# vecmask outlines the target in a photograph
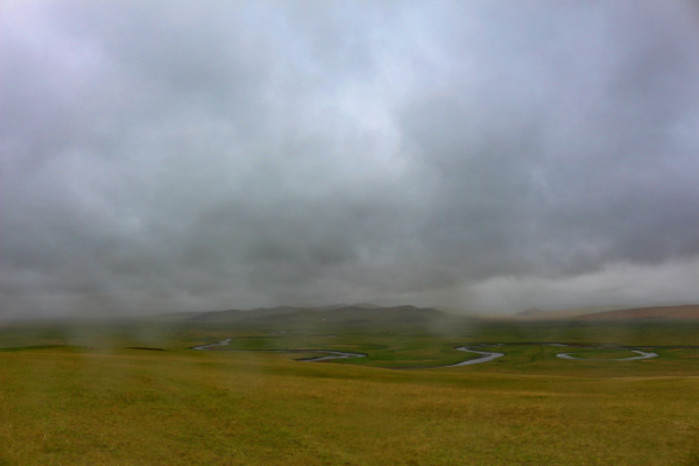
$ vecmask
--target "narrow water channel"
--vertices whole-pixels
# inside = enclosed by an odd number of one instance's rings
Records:
[[[261,350],[268,352],[293,353],[315,353],[322,354],[319,356],[300,360],[306,362],[320,362],[341,359],[350,359],[368,357],[363,353],[355,353],[327,350],[283,349],[277,350]],[[654,352],[647,352],[635,349],[603,346],[581,346],[586,348],[605,349],[615,349],[613,350],[625,349],[638,355],[626,358],[604,359],[599,359],[579,357],[574,355],[576,353],[556,353],[557,358],[572,360],[607,361],[623,361],[649,359],[658,357],[658,354]],[[459,351],[479,354],[480,357],[465,360],[457,363],[438,366],[433,366],[434,368],[447,367],[455,367],[479,364],[489,362],[501,357],[505,356],[505,353],[476,350],[474,346],[461,346],[454,348]],[[192,347],[195,350],[211,350],[217,347],[228,346],[232,341],[231,337],[214,343]],[[541,345],[567,347],[572,346],[564,343],[535,343]],[[486,346],[500,346],[506,344],[494,344]]]

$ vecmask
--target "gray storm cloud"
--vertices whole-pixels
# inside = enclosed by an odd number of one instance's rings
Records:
[[[9,3],[0,13],[0,311],[4,316],[198,310],[280,304],[323,304],[342,301],[408,302],[466,309],[518,310],[525,307],[699,299],[699,61],[699,12],[692,2],[318,2],[89,2],[52,0]]]

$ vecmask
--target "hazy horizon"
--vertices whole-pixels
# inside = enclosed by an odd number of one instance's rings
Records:
[[[44,0],[7,2],[0,7],[0,318],[69,315],[114,315],[364,302],[386,305],[406,304],[487,313],[513,313],[529,308],[558,309],[590,306],[699,303],[699,7],[692,1],[435,2],[113,1]]]

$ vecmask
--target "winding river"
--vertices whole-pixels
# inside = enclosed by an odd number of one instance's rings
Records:
[[[363,353],[355,353],[330,350],[300,349],[280,349],[276,350],[238,350],[241,351],[256,351],[282,353],[314,353],[321,354],[321,356],[303,359],[300,361],[309,362],[318,362],[339,359],[350,359],[367,357],[367,355]],[[216,343],[209,344],[192,347],[191,349],[198,350],[212,350],[217,347],[228,346],[233,339],[228,338]]]
[[[477,358],[473,359],[469,359],[453,364],[442,366],[438,367],[455,367],[462,366],[471,365],[488,362],[501,357],[505,355],[504,353],[480,351],[472,349],[469,347],[461,346],[461,347],[454,348],[459,351],[480,354],[481,356]]]
[[[210,350],[216,347],[226,346],[230,345],[232,338],[228,338],[226,339],[220,341],[220,342],[192,347],[191,349],[198,350]]]
[[[638,354],[638,356],[635,356],[624,358],[605,359],[601,358],[583,358],[574,356],[570,353],[559,353],[555,356],[562,359],[578,360],[601,361],[622,361],[637,360],[648,359],[658,357],[658,354],[654,352],[646,352],[639,350],[628,349],[632,352]]]
[[[350,359],[368,357],[363,353],[357,353],[328,350],[302,349],[279,349],[277,350],[260,350],[258,351],[285,353],[317,353],[321,356],[303,359],[300,361],[309,362],[319,362],[340,359]],[[480,357],[467,359],[456,363],[431,367],[436,368],[455,367],[479,364],[491,361],[504,356],[506,353],[483,351],[474,348],[498,346],[502,346],[506,344],[499,344],[485,345],[455,347],[456,350],[464,352],[479,354]],[[579,347],[601,349],[627,350],[638,355],[626,358],[604,359],[587,358],[574,356],[574,353],[556,353],[557,358],[571,360],[606,361],[623,361],[649,359],[660,356],[654,352],[647,352],[625,347],[591,346],[581,346]],[[231,337],[218,342],[209,344],[192,347],[195,350],[212,350],[217,347],[228,346],[232,340]],[[551,346],[568,347],[573,346],[563,343],[526,343],[530,345],[544,345]]]

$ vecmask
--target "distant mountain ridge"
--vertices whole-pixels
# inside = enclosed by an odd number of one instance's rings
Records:
[[[627,308],[630,306],[593,306],[589,307],[572,308],[553,310],[543,310],[536,308],[532,308],[519,312],[514,315],[515,318],[522,319],[537,320],[542,319],[546,320],[551,319],[569,319],[578,317],[583,315],[609,311],[614,311]]]
[[[369,326],[373,324],[392,325],[450,325],[457,322],[487,320],[497,316],[458,314],[427,307],[418,307],[410,305],[390,306],[381,306],[365,303],[335,304],[311,307],[297,306],[282,306],[244,310],[236,309],[195,313],[173,314],[158,318],[197,324],[235,324],[259,326],[285,327],[346,326]],[[571,321],[615,321],[690,320],[699,320],[699,304],[684,304],[640,307],[628,307],[600,306],[546,311],[533,308],[504,318],[522,321],[550,320]]]
[[[188,317],[187,321],[199,323],[235,323],[287,325],[316,325],[325,324],[348,325],[359,325],[375,323],[405,323],[422,324],[434,321],[445,320],[453,316],[433,308],[421,308],[410,305],[384,307],[366,303],[340,304],[315,307],[303,307],[283,306],[268,308],[259,308],[248,310],[237,310],[211,311]]]
[[[532,320],[581,320],[585,321],[604,320],[690,320],[699,319],[699,304],[685,304],[681,305],[670,305],[635,307],[628,306],[624,307],[616,306],[578,308],[548,311],[532,308],[515,314],[515,319]]]
[[[699,320],[699,304],[690,304],[688,305],[658,306],[623,309],[587,314],[578,316],[576,320],[594,321],[597,320],[693,320]]]

